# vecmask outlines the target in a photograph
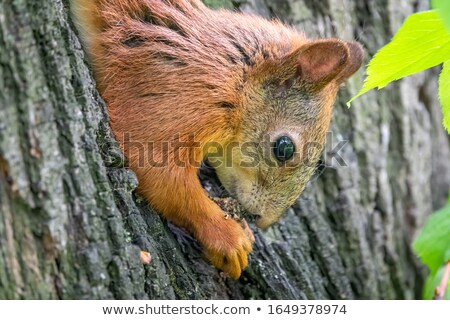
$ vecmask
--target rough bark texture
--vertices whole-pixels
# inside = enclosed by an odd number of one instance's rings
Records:
[[[256,231],[256,242],[249,267],[239,281],[225,279],[202,259],[198,245],[187,235],[166,223],[132,192],[138,183],[133,173],[119,165],[123,161],[110,132],[105,106],[97,92],[78,39],[69,18],[67,1],[4,0],[0,2],[0,299],[35,298],[94,299],[198,299],[223,298],[286,299],[419,298],[424,271],[410,250],[411,239],[428,214],[442,205],[450,185],[450,143],[442,128],[437,96],[436,71],[412,77],[379,93],[372,92],[357,100],[349,110],[344,103],[361,86],[363,71],[351,79],[336,104],[331,130],[334,142],[330,140],[323,165],[296,204],[279,223],[266,232]],[[357,38],[366,46],[369,56],[389,40],[408,13],[426,8],[428,0],[250,0],[246,1],[208,1],[272,17],[277,17],[297,26],[311,36],[337,36],[348,39]],[[347,165],[329,161],[333,148],[341,139],[350,141],[338,152]],[[139,262],[139,247],[152,253],[153,261],[148,267]]]

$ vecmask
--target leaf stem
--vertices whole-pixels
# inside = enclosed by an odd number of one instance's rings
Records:
[[[450,277],[450,261],[448,261],[445,267],[443,276],[439,285],[435,290],[434,300],[442,300],[444,297],[445,292],[447,288],[449,279]]]

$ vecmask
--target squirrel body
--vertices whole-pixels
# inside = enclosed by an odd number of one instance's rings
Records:
[[[314,170],[314,165],[306,165],[307,161],[315,163],[319,158],[329,124],[333,105],[339,86],[362,65],[363,52],[359,44],[335,39],[312,40],[277,21],[269,21],[256,16],[222,10],[212,11],[197,0],[70,0],[73,16],[93,69],[98,89],[108,106],[111,127],[132,169],[136,172],[139,181],[138,192],[164,217],[194,234],[203,247],[207,258],[217,267],[236,279],[248,264],[248,255],[252,247],[253,237],[236,220],[224,218],[224,213],[203,189],[197,176],[200,162],[213,158],[217,174],[224,187],[252,214],[258,216],[257,225],[264,228],[277,221],[282,214],[299,196]],[[296,150],[297,156],[289,159],[284,155],[274,154],[274,148]],[[320,145],[310,153],[308,141]],[[246,152],[241,146],[247,143]]]

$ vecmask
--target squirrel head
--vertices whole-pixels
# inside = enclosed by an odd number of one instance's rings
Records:
[[[240,99],[239,118],[235,135],[227,147],[222,165],[216,167],[217,174],[222,184],[241,204],[249,213],[258,217],[256,223],[258,227],[266,228],[276,222],[280,217],[295,201],[304,189],[314,170],[323,148],[337,91],[342,83],[360,68],[364,54],[361,46],[354,42],[346,42],[335,39],[326,39],[309,42],[280,59],[269,59],[247,71],[246,79]]]

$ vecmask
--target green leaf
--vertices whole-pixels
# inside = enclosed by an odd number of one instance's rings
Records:
[[[443,125],[447,130],[450,135],[450,60],[444,63],[443,69],[439,78],[439,98],[442,106],[443,118]]]
[[[363,87],[360,92],[349,101],[348,106],[355,99],[370,90],[377,87],[381,89],[391,82],[412,74],[422,71],[440,64],[450,59],[450,34],[445,27],[436,10],[430,11],[416,13],[409,16],[393,38],[391,42],[378,51],[369,64],[367,70],[367,77]]]
[[[448,0],[432,0],[432,7],[437,10],[441,18],[449,31],[450,31],[450,1]]]
[[[424,227],[416,239],[413,244],[413,248],[416,253],[427,266],[429,267],[431,274],[435,274],[443,264],[447,262],[450,254],[450,205],[447,206],[433,214],[429,217]]]
[[[431,274],[428,276],[423,289],[423,299],[427,299],[429,300],[434,298],[434,293],[436,288],[440,283],[442,279],[444,272],[445,266],[443,266],[435,273],[437,274]],[[445,292],[443,299],[446,300],[450,300],[450,280],[449,283]]]

